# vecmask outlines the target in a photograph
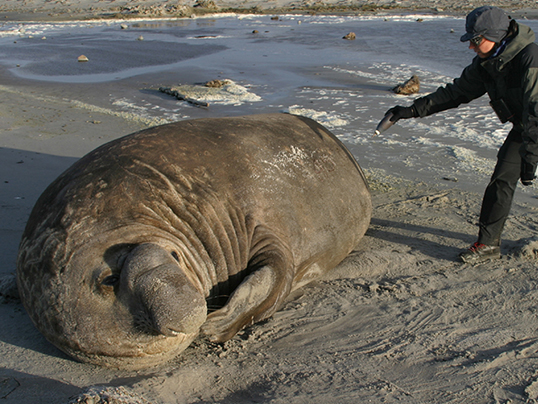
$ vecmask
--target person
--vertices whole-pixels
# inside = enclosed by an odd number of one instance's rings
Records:
[[[482,6],[469,13],[466,18],[466,33],[459,39],[463,42],[469,41],[469,49],[474,50],[476,54],[471,64],[464,69],[460,77],[445,86],[426,96],[416,99],[410,107],[396,106],[386,112],[394,115],[389,119],[393,122],[403,119],[423,117],[467,103],[487,93],[491,100],[490,104],[502,122],[511,122],[513,126],[498,153],[496,166],[484,194],[479,220],[479,229],[478,240],[468,249],[459,255],[463,262],[474,264],[500,257],[501,234],[511,206],[514,194],[519,178],[524,186],[531,185],[534,179],[538,160],[538,45],[534,44],[535,34],[528,26],[518,23],[498,7]]]

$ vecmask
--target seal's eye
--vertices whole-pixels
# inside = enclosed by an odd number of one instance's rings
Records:
[[[179,262],[179,257],[177,253],[178,252],[172,251],[171,254],[174,259]]]
[[[115,274],[105,277],[101,283],[102,286],[108,287],[112,287],[116,286],[119,282],[120,277],[116,274]]]
[[[96,285],[99,292],[105,295],[109,295],[109,294],[114,292],[118,288],[120,281],[120,274],[116,273],[111,273],[110,269],[99,274],[96,280]]]

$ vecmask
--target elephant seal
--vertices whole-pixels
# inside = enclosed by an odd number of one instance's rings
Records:
[[[335,266],[353,249],[367,229],[371,215],[371,199],[364,176],[358,164],[339,140],[322,126],[307,118],[285,114],[267,114],[241,117],[188,120],[147,129],[109,142],[84,156],[55,180],[39,198],[31,213],[21,241],[17,265],[17,282],[23,303],[34,323],[50,342],[78,360],[109,367],[137,369],[158,365],[174,357],[188,346],[200,331],[212,341],[226,341],[242,328],[273,315],[291,291],[318,277]]]

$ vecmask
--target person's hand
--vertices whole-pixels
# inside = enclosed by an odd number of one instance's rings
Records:
[[[400,119],[407,119],[417,117],[418,115],[414,106],[407,107],[399,106],[395,106],[387,111],[385,115],[392,113],[393,115],[390,119],[390,121],[395,122],[396,122]]]
[[[523,185],[526,186],[532,185],[534,179],[536,179],[535,173],[536,171],[536,164],[528,163],[524,161],[522,161],[521,167],[520,178]]]

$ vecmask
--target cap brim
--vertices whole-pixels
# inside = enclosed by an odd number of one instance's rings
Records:
[[[461,36],[460,39],[461,42],[465,42],[470,40],[478,36],[479,36],[479,34],[471,33],[467,32],[467,33]]]

